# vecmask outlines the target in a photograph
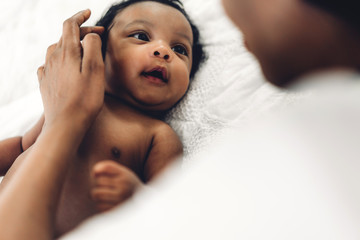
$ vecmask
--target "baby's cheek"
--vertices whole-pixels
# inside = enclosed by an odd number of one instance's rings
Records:
[[[189,75],[184,75],[186,76],[183,76],[181,83],[181,88],[184,95],[187,91],[189,87],[190,83],[190,79]]]
[[[183,66],[179,67],[177,71],[177,75],[179,79],[179,87],[187,89],[189,85],[190,81],[190,76],[191,66],[187,66],[186,64],[183,64]]]

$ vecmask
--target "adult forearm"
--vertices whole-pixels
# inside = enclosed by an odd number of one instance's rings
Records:
[[[0,229],[1,239],[53,239],[53,229],[56,210],[64,181],[71,161],[85,133],[103,106],[105,84],[104,65],[101,50],[101,38],[93,32],[101,33],[104,28],[94,27],[84,28],[80,31],[80,27],[90,16],[90,11],[86,10],[78,13],[64,22],[62,36],[59,42],[48,48],[45,64],[38,69],[39,84],[44,106],[45,125],[35,143],[20,162],[18,158],[15,163],[17,167],[16,171],[8,170],[6,184],[1,190],[0,201]]]
[[[0,225],[1,239],[49,239],[53,238],[53,230],[55,214],[58,201],[66,174],[71,161],[80,143],[85,131],[77,126],[64,123],[45,128],[29,153],[2,191],[0,201]]]

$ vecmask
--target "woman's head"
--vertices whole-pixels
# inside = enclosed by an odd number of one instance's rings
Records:
[[[344,0],[265,0],[223,0],[224,7],[228,15],[243,33],[245,42],[249,49],[257,58],[267,79],[274,84],[282,86],[305,74],[314,71],[338,67],[349,67],[353,68],[360,65],[360,58],[359,38],[356,31],[345,22],[355,23],[357,9],[355,1]],[[352,15],[346,18],[339,18],[351,10],[339,9],[352,7]],[[352,5],[347,6],[350,1]]]

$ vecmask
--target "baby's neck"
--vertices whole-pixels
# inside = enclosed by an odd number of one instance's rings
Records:
[[[113,111],[121,113],[125,113],[125,112],[129,114],[141,115],[149,117],[160,120],[163,120],[165,116],[166,112],[154,111],[149,111],[139,108],[124,100],[120,98],[115,97],[108,93],[105,93],[104,103],[107,107]]]

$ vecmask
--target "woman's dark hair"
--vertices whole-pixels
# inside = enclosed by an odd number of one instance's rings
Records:
[[[111,6],[108,10],[96,24],[96,26],[102,26],[105,28],[105,32],[101,35],[102,45],[102,52],[104,59],[106,52],[109,28],[112,24],[114,19],[119,12],[129,6],[139,2],[151,1],[156,2],[170,6],[176,9],[182,13],[188,21],[191,27],[193,35],[193,44],[192,49],[193,55],[192,60],[192,67],[190,75],[190,78],[192,78],[198,70],[201,64],[206,58],[205,53],[203,49],[203,46],[200,41],[200,34],[198,29],[193,23],[187,13],[186,13],[180,0],[125,0]]]
[[[305,0],[305,2],[307,2],[315,6],[327,11],[337,17],[341,19],[346,23],[354,28],[359,32],[360,32],[360,16],[359,12],[360,8],[360,1],[358,0]]]

